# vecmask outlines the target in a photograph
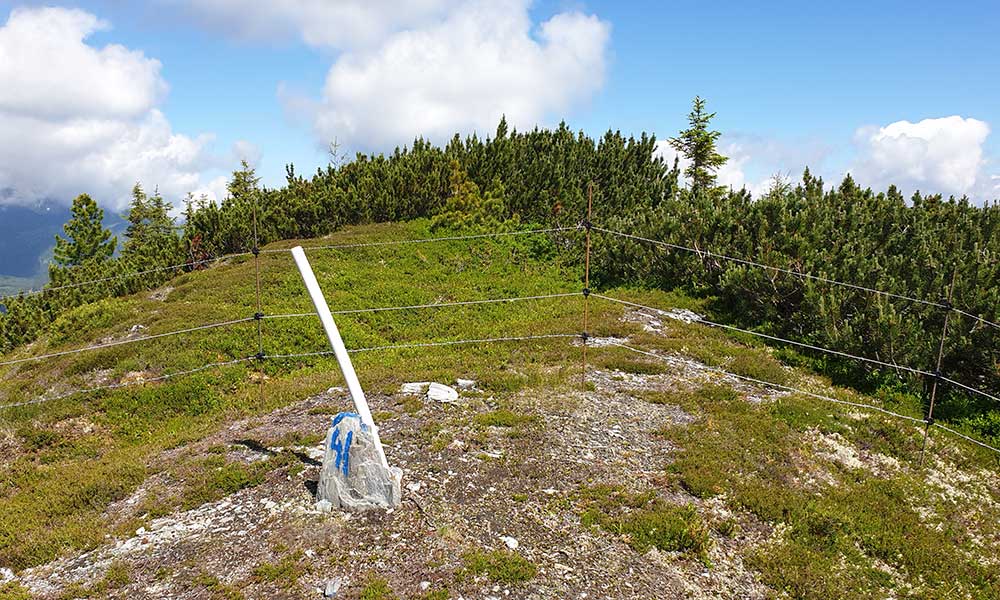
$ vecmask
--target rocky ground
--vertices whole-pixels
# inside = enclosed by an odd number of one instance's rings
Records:
[[[766,598],[774,595],[741,560],[744,548],[765,543],[777,533],[771,525],[729,511],[723,499],[701,500],[661,484],[674,449],[655,429],[686,426],[698,417],[675,405],[640,400],[640,392],[693,388],[723,378],[699,363],[679,357],[670,359],[667,373],[646,375],[609,370],[591,370],[588,389],[530,389],[502,403],[473,388],[462,390],[457,401],[445,404],[402,393],[369,397],[391,465],[403,468],[403,502],[397,509],[353,514],[318,511],[313,498],[322,452],[320,441],[280,447],[273,440],[318,439],[335,411],[350,408],[347,393],[339,387],[253,419],[236,422],[205,439],[169,451],[153,460],[168,463],[179,456],[221,452],[229,462],[253,463],[289,451],[297,460],[270,471],[262,483],[189,510],[153,519],[129,537],[108,540],[104,547],[26,570],[16,579],[35,596],[48,599],[87,594],[112,598],[388,598],[390,593],[402,598]],[[707,557],[653,550],[637,553],[624,536],[583,523],[574,499],[580,490],[600,483],[638,492],[659,487],[672,503],[693,505],[711,521],[738,520],[737,532],[722,535],[713,529]],[[494,551],[527,559],[537,571],[524,582],[470,570],[469,555]],[[887,457],[861,456],[835,438],[816,433],[815,447],[833,459],[884,470],[896,468]],[[168,477],[158,474],[108,511],[126,514],[155,489],[171,486]],[[750,402],[772,401],[775,392],[733,380],[725,381]],[[647,315],[629,314],[655,331],[659,323]],[[514,420],[493,422],[499,408]]]
[[[620,484],[636,490],[654,486],[670,456],[670,448],[652,433],[653,426],[668,422],[683,426],[693,418],[677,406],[649,404],[630,395],[631,391],[681,385],[710,376],[678,358],[679,372],[669,375],[639,375],[599,371],[591,373],[592,391],[527,392],[517,400],[517,410],[539,417],[519,429],[475,425],[472,416],[492,411],[491,398],[465,392],[455,405],[424,405],[413,413],[397,412],[403,396],[370,397],[372,408],[383,417],[381,429],[390,463],[404,470],[402,507],[384,512],[323,514],[314,507],[313,492],[322,456],[320,445],[295,448],[306,468],[292,477],[274,473],[266,482],[213,503],[157,519],[128,539],[110,540],[107,547],[24,571],[20,582],[40,598],[57,598],[73,582],[87,587],[102,579],[111,565],[125,565],[130,582],[106,594],[121,598],[209,598],[225,585],[250,598],[322,598],[331,581],[343,597],[355,596],[373,574],[385,578],[396,593],[407,598],[432,590],[447,590],[453,598],[584,598],[765,597],[765,591],[741,565],[734,548],[766,536],[768,531],[749,531],[740,539],[719,539],[711,551],[712,570],[697,559],[651,551],[642,556],[614,536],[583,524],[566,499],[581,487],[595,483]],[[235,423],[216,435],[175,452],[198,452],[225,443],[229,460],[256,461],[282,449],[248,444],[246,440],[279,438],[290,433],[309,435],[324,431],[329,416],[309,413],[320,406],[349,406],[345,392],[337,388],[261,418]],[[510,547],[539,567],[537,577],[513,587],[494,583],[483,577],[461,577],[463,552],[476,549],[497,550]],[[292,581],[267,581],[253,574],[262,563],[276,564],[295,556]],[[137,504],[150,486],[161,484],[154,477],[114,510]]]

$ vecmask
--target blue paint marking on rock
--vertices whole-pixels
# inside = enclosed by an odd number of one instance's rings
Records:
[[[352,510],[398,506],[401,498],[400,485],[402,474],[401,469],[384,467],[375,444],[374,429],[363,422],[359,414],[352,412],[343,412],[332,418],[325,445],[325,454],[317,490],[317,500],[328,501],[332,506]]]
[[[337,426],[346,418],[356,418],[360,423],[362,431],[367,431],[367,427],[361,419],[359,414],[352,412],[342,412],[335,416],[332,421],[333,432],[331,436],[330,449],[336,453],[335,464],[337,468],[341,469],[346,478],[349,473],[350,448],[353,437],[353,431],[348,431],[343,442],[339,439],[341,430]]]

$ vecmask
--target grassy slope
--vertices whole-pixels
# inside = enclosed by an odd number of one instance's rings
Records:
[[[797,597],[880,597],[889,590],[932,598],[972,590],[979,598],[997,594],[997,576],[979,561],[997,552],[1000,491],[943,496],[916,467],[919,431],[876,415],[859,421],[850,411],[793,396],[776,403],[752,404],[725,387],[647,396],[646,401],[679,404],[699,419],[688,427],[664,427],[658,433],[681,449],[662,487],[701,498],[718,496],[746,519],[780,526],[770,542],[744,557],[771,587]],[[107,534],[124,534],[158,515],[198,505],[259,482],[283,457],[256,466],[228,465],[213,456],[186,458],[168,466],[148,458],[205,436],[238,417],[262,413],[339,383],[330,358],[268,361],[264,398],[260,398],[253,365],[231,366],[157,384],[86,395],[4,413],[0,422],[0,565],[20,569],[101,544]],[[339,309],[577,291],[581,273],[560,263],[558,248],[551,243],[510,240],[322,251],[309,254],[329,302]],[[246,259],[177,278],[164,302],[142,295],[85,306],[62,318],[45,338],[11,357],[71,348],[126,334],[135,323],[154,333],[247,316],[254,312],[253,263]],[[149,376],[249,355],[257,351],[254,323],[1,368],[0,404],[145,374]],[[473,375],[486,390],[502,398],[526,387],[566,387],[578,377],[579,354],[565,343],[537,342],[371,352],[354,355],[363,385],[374,391],[393,391],[401,381],[453,380],[457,373]],[[535,302],[338,317],[349,348],[409,342],[579,331],[582,305],[578,297]],[[595,300],[591,305],[596,335],[629,335],[637,347],[669,351],[755,377],[813,387],[849,398],[851,394],[780,366],[768,350],[702,327],[667,322],[664,336],[621,321],[622,308]],[[289,254],[262,255],[265,313],[309,312],[309,303]],[[265,351],[272,354],[325,350],[325,341],[315,319],[285,319],[264,322]],[[125,520],[109,517],[106,507],[125,497],[146,478],[166,471],[178,484],[172,497],[150,499]],[[816,450],[819,436],[833,436],[866,455],[888,455],[900,463],[881,475],[830,460]],[[353,228],[330,237],[333,243],[425,237],[427,225],[419,223]],[[938,436],[932,451],[969,472],[997,468],[993,458]],[[629,372],[658,371],[658,365],[619,348],[591,352],[595,366]],[[660,499],[648,508],[650,518],[633,523],[615,512],[613,499],[601,501],[607,515],[590,515],[594,523],[637,528],[635,536],[656,524]],[[694,301],[660,292],[622,292],[639,301],[698,308]]]

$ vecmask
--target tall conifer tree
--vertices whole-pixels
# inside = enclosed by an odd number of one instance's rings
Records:
[[[54,263],[62,267],[78,266],[89,261],[101,262],[113,256],[118,241],[103,225],[104,212],[88,194],[81,194],[74,199],[71,210],[72,217],[63,227],[66,237],[56,236],[56,245],[54,251]]]
[[[705,111],[706,101],[697,95],[693,102],[693,107],[688,117],[690,126],[676,137],[668,141],[673,148],[684,155],[691,162],[684,170],[684,175],[690,179],[693,192],[697,193],[716,189],[716,171],[729,159],[717,152],[716,143],[722,132],[709,130],[710,123],[717,113],[709,113]]]

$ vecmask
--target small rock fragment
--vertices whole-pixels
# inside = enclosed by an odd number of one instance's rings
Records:
[[[476,380],[458,378],[456,381],[456,386],[460,389],[466,390],[473,389],[476,384]]]
[[[422,484],[418,481],[414,481],[416,482],[411,482],[406,485],[406,488],[411,492],[415,493],[419,491]]]
[[[513,537],[509,536],[500,536],[500,540],[504,542],[508,548],[512,550],[516,550],[519,546],[518,540]]]
[[[323,500],[319,500],[315,505],[316,509],[323,513],[328,513],[332,511],[333,506],[331,502],[325,499]]]
[[[336,578],[327,582],[324,592],[324,597],[330,598],[336,596],[340,589],[343,583],[343,578]]]
[[[432,584],[428,581],[421,581],[419,584],[421,591],[426,591],[430,586]]]
[[[455,389],[445,385],[434,382],[435,383],[430,383],[427,392],[427,397],[429,400],[446,403],[456,401],[458,398],[458,393]]]
[[[419,395],[425,392],[431,384],[430,382],[411,382],[409,383],[405,383],[401,386],[400,393],[408,395]]]

